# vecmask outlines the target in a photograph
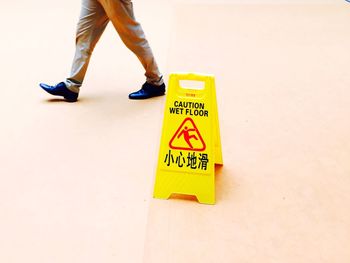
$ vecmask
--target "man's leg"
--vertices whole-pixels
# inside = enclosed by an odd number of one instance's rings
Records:
[[[145,75],[147,79],[147,83],[152,85],[159,86],[163,84],[162,76],[159,70],[151,49],[141,26],[135,19],[133,9],[133,4],[131,0],[99,0],[109,18],[110,19],[125,45],[136,55],[142,64],[145,70]]]
[[[92,52],[95,46],[107,25],[109,20],[103,8],[97,0],[82,0],[82,7],[79,22],[77,27],[76,42],[76,50],[71,71],[71,75],[67,78],[65,82],[61,82],[54,86],[49,85],[41,82],[39,86],[49,93],[56,96],[63,96],[67,101],[74,102],[78,99],[79,89],[83,82],[89,62]]]
[[[79,89],[82,84],[87,70],[91,55],[95,46],[100,38],[106,27],[109,21],[109,20],[103,8],[100,3],[96,0],[83,0],[81,12],[77,28],[76,37],[76,49],[70,76],[66,79],[65,83],[68,89],[74,92],[78,93]]]

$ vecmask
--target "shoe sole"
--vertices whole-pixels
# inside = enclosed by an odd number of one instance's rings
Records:
[[[157,97],[165,95],[165,93],[160,93],[162,94],[151,95],[153,96],[141,97],[143,96],[135,97],[130,97],[129,95],[129,99],[132,100],[142,100],[149,99],[155,97]]]

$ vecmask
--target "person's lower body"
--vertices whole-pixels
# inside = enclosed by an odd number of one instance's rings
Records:
[[[130,94],[129,99],[142,99],[156,96],[163,95],[165,91],[165,86],[161,75],[151,49],[140,24],[135,19],[133,9],[133,5],[131,0],[83,0],[81,12],[76,34],[76,49],[72,65],[70,76],[63,82],[67,89],[68,93],[72,92],[78,94],[83,83],[92,53],[97,43],[105,29],[109,21],[111,21],[123,42],[139,59],[145,70],[146,82],[139,91]],[[47,85],[46,89],[41,85],[48,92],[48,87],[55,88]]]

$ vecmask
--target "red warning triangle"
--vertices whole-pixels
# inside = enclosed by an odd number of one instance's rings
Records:
[[[199,151],[203,151],[206,149],[206,145],[201,135],[194,122],[191,118],[186,118],[177,130],[172,138],[169,143],[169,147],[172,149],[181,150]]]

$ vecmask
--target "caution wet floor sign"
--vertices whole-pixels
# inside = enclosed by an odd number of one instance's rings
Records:
[[[188,73],[170,74],[165,110],[157,170],[155,183],[154,196],[157,198],[168,199],[172,193],[181,194],[195,195],[200,203],[215,204],[215,164],[222,164],[222,157],[220,137],[214,77],[211,75],[204,75]],[[184,87],[180,84],[184,81],[192,81],[201,82],[204,84],[202,88]]]

